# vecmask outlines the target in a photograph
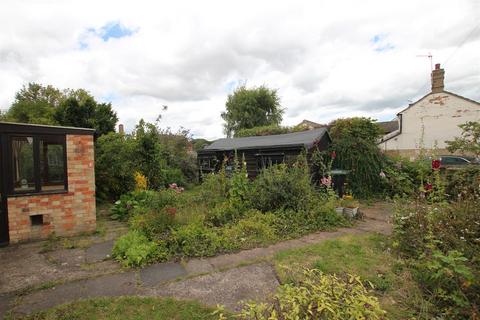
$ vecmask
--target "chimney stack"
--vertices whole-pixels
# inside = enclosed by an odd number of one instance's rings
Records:
[[[118,132],[121,134],[124,134],[124,125],[123,124],[119,124],[118,128]]]
[[[435,64],[435,68],[432,72],[431,75],[432,93],[439,93],[444,91],[444,69],[440,69],[440,64]]]

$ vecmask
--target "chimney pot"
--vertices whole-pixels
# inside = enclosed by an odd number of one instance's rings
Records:
[[[124,125],[123,124],[119,124],[118,128],[118,132],[121,134],[124,134]]]
[[[439,93],[444,91],[444,69],[440,68],[440,64],[435,64],[435,69],[432,71],[431,76],[431,87],[432,93]]]

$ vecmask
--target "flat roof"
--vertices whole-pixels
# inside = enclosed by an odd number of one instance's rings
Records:
[[[298,132],[283,134],[263,136],[257,136],[237,138],[225,138],[214,141],[211,145],[205,147],[199,151],[217,151],[236,150],[247,149],[262,148],[285,147],[301,147],[310,148],[320,139],[326,134],[328,135],[328,132],[326,128],[320,128],[316,129]]]
[[[68,127],[62,126],[45,125],[37,124],[18,123],[10,122],[0,122],[0,133],[23,133],[58,134],[67,134],[90,135],[94,135],[96,130],[91,128]]]

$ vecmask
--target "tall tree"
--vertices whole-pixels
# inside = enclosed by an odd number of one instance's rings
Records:
[[[61,91],[49,85],[45,86],[35,83],[29,83],[28,85],[24,85],[15,95],[15,100],[8,111],[4,114],[3,119],[7,121],[26,123],[49,124],[58,124],[53,117],[55,109],[64,98],[64,97]]]
[[[243,85],[236,89],[234,93],[229,95],[226,104],[226,111],[220,114],[225,121],[224,128],[228,137],[239,130],[252,128],[260,126],[275,125],[279,125],[282,120],[283,110],[280,104],[280,100],[276,90],[268,88],[264,86],[256,87],[250,89]]]
[[[81,127],[95,128],[100,135],[114,131],[118,118],[116,114],[113,110],[111,104],[97,103],[92,95],[87,91],[83,89],[72,89],[60,90],[50,85],[46,86],[35,83],[29,83],[16,93],[15,100],[9,110],[4,114],[2,114],[2,120],[15,122],[59,125]]]

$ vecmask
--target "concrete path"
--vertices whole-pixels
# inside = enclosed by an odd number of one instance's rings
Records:
[[[232,310],[238,309],[239,303],[243,300],[265,301],[275,290],[279,283],[273,268],[267,261],[276,253],[286,249],[297,248],[335,238],[348,234],[359,234],[377,232],[387,234],[391,233],[391,227],[388,221],[388,211],[383,208],[374,208],[365,210],[365,219],[356,223],[352,228],[342,228],[332,232],[320,232],[308,235],[301,238],[281,242],[267,247],[254,249],[203,259],[193,259],[183,263],[175,263],[171,262],[152,265],[143,269],[94,277],[82,280],[71,281],[41,290],[36,290],[19,294],[6,293],[0,296],[0,318],[7,312],[22,315],[34,312],[82,298],[89,298],[105,296],[121,296],[128,295],[151,296],[170,296],[182,299],[193,299],[198,300],[207,305],[222,304]],[[111,243],[97,245],[88,249],[86,255],[91,257],[92,261],[97,261],[105,256],[111,248]]]

